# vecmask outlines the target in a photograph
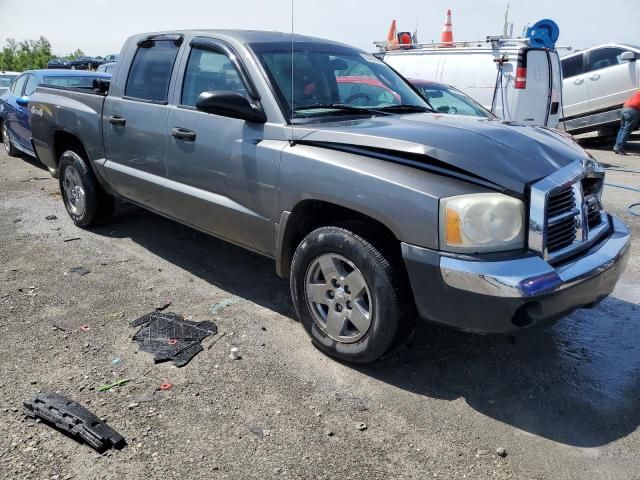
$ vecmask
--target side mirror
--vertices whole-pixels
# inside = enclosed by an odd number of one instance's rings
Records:
[[[247,121],[253,123],[265,123],[268,119],[261,109],[251,104],[244,96],[239,93],[231,91],[211,91],[201,93],[198,97],[196,103],[196,109],[203,112]]]
[[[632,62],[636,60],[636,56],[633,52],[629,51],[624,51],[620,56],[620,60],[623,61],[627,61]]]
[[[29,97],[27,96],[23,96],[16,99],[16,104],[22,107],[24,107],[28,106],[29,101]]]

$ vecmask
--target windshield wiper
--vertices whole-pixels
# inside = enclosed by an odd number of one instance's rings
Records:
[[[401,104],[397,105],[392,105],[379,108],[378,110],[385,112],[392,112],[396,113],[405,112],[409,113],[414,112],[436,112],[433,108],[417,105],[407,104]]]
[[[388,114],[378,109],[359,107],[337,103],[333,104],[319,105],[314,105],[295,107],[293,110],[294,113],[301,113],[305,111],[322,110],[335,110],[332,112],[326,112],[332,114],[368,114],[366,115],[375,114],[380,114],[384,115]]]

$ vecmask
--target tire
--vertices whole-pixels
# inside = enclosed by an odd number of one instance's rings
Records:
[[[363,364],[374,362],[400,343],[408,330],[410,306],[407,301],[410,297],[403,293],[406,284],[404,277],[376,247],[351,229],[338,226],[320,227],[305,237],[297,248],[292,262],[290,284],[295,309],[299,319],[316,347],[329,356],[348,363]]]
[[[75,224],[83,229],[89,227],[107,218],[113,213],[114,205],[114,199],[103,190],[93,173],[88,166],[86,160],[78,153],[72,150],[67,150],[61,155],[58,167],[60,189],[65,206],[69,215]]]
[[[11,142],[9,133],[8,128],[4,122],[1,123],[0,130],[2,139],[4,146],[5,151],[9,156],[13,157],[17,157],[20,155],[18,150],[15,148]]]

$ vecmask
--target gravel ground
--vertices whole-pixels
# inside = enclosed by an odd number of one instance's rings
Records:
[[[491,479],[621,479],[640,478],[640,357],[639,220],[625,210],[639,195],[622,189],[606,188],[605,199],[608,209],[624,218],[635,234],[630,264],[614,295],[592,310],[579,311],[547,330],[529,331],[517,337],[474,336],[421,323],[410,344],[373,366],[355,368],[330,360],[314,349],[293,315],[286,282],[275,276],[273,262],[135,208],[121,205],[113,222],[89,232],[75,228],[65,213],[55,181],[31,159],[8,157],[0,153],[0,374],[0,477],[19,479],[283,478],[370,479],[402,478]],[[154,365],[151,356],[138,350],[127,322],[170,301],[169,310],[197,320],[213,319],[223,334],[204,341],[204,349],[188,366],[179,369],[169,364]],[[102,455],[43,424],[23,418],[21,402],[39,391],[57,391],[83,403],[127,438],[128,447]],[[618,157],[592,141],[588,146],[599,160],[617,167],[640,170],[640,156]],[[640,187],[640,174],[610,171],[608,181]],[[97,386],[124,378],[132,381],[109,392],[98,393]],[[69,270],[79,265],[91,270],[84,277]],[[228,358],[233,345],[240,349],[241,360]],[[213,315],[209,309],[220,301],[228,305]],[[164,381],[172,384],[170,391],[157,390]],[[504,458],[495,452],[500,448],[507,450]],[[262,438],[250,431],[262,428]]]

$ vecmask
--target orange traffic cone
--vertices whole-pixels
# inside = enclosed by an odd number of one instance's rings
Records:
[[[391,24],[389,32],[388,31],[386,50],[393,50],[398,48],[397,29],[397,23],[395,19],[394,19]]]
[[[443,29],[441,38],[440,47],[453,47],[453,38],[452,27],[451,14],[451,10],[448,9]]]

